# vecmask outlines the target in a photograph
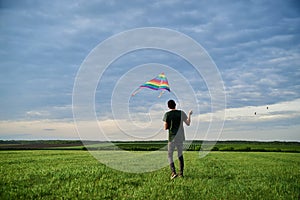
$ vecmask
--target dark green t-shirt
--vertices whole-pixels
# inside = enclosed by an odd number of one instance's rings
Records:
[[[184,132],[183,123],[187,118],[187,116],[184,111],[178,110],[173,110],[169,111],[164,114],[163,121],[167,123],[169,132],[168,141],[173,141],[175,137],[176,142],[177,141],[183,141],[185,140],[185,136]]]

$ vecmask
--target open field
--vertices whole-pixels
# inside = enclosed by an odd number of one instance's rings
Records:
[[[100,163],[86,151],[51,150],[17,151],[0,151],[0,199],[300,199],[300,158],[298,153],[262,152],[212,152],[205,157],[200,159],[196,151],[188,151],[184,153],[186,169],[184,178],[169,179],[170,174],[168,166],[153,172],[138,174],[125,173],[111,169]]]

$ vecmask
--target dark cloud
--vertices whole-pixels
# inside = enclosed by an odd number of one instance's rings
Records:
[[[57,129],[49,128],[46,128],[42,130],[46,131],[55,131]]]

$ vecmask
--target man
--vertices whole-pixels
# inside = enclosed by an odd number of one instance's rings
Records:
[[[185,139],[185,135],[184,131],[183,122],[185,122],[185,124],[189,126],[191,122],[192,109],[188,112],[188,117],[185,112],[180,110],[176,110],[176,104],[174,100],[169,100],[168,103],[168,108],[171,110],[164,114],[163,120],[164,122],[164,129],[169,131],[168,132],[168,158],[171,171],[172,171],[171,178],[172,179],[176,178],[178,175],[177,175],[173,159],[173,153],[175,149],[176,146],[177,149],[179,162],[179,177],[183,177],[184,164],[183,153],[182,154],[183,148],[183,142]]]

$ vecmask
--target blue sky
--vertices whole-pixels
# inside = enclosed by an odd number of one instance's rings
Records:
[[[224,129],[219,139],[276,140],[300,140],[300,8],[300,4],[297,0],[268,1],[264,0],[250,1],[180,1],[174,0],[154,1],[29,1],[1,0],[0,8],[0,139],[78,139],[72,112],[72,93],[76,75],[83,61],[98,44],[113,35],[133,28],[150,27],[158,27],[172,29],[187,35],[203,46],[220,71],[226,91],[227,106]],[[194,75],[193,67],[183,60],[166,52],[165,53],[143,50],[124,55],[114,62],[98,85],[95,97],[98,120],[103,122],[107,134],[115,135],[119,131],[109,108],[111,101],[111,91],[124,74],[134,67],[147,63],[159,63],[172,67],[189,81],[196,94],[198,110],[194,113],[194,120],[199,123],[201,133],[195,138],[202,139],[207,131],[211,112],[209,92],[202,78]],[[140,118],[146,120],[151,116],[151,127],[144,131],[145,137],[159,129],[157,137],[161,139],[165,137],[161,130],[161,115],[167,109],[162,106],[170,96],[166,95],[161,99],[156,99],[156,93],[142,91],[136,104],[129,105],[133,119],[143,111],[147,113]],[[136,75],[141,83],[157,75],[158,70],[154,69],[144,76]],[[181,108],[189,110],[189,102],[183,102]],[[126,131],[135,131],[134,127],[126,127]],[[195,131],[193,127],[188,127],[187,133]],[[166,75],[172,78],[172,70],[165,69],[170,73]],[[175,81],[169,78],[171,88]],[[143,126],[143,120],[134,122]]]

